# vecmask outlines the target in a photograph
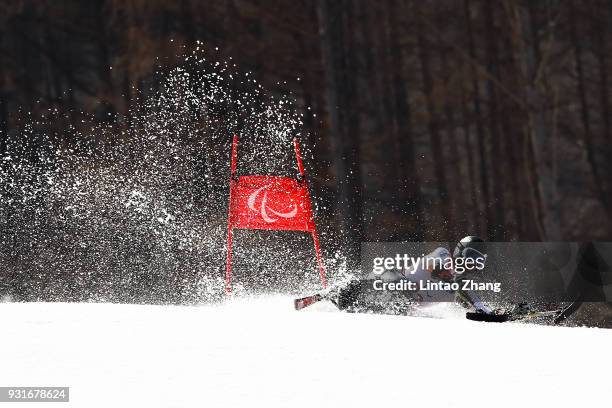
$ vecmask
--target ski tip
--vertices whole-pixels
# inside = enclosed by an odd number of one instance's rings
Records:
[[[294,302],[294,306],[295,310],[302,310],[300,309],[304,308],[303,303],[303,299],[295,299]]]
[[[324,298],[320,295],[312,295],[314,296],[309,296],[304,298],[296,299],[294,301],[294,306],[295,310],[300,310],[305,308],[323,299]]]

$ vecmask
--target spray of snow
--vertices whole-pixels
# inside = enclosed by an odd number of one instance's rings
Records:
[[[240,135],[240,173],[295,175],[291,146],[291,138],[302,136],[303,114],[297,109],[291,95],[271,95],[247,72],[242,72],[230,61],[218,61],[199,49],[184,58],[183,64],[169,71],[161,68],[150,82],[138,91],[129,113],[125,116],[83,119],[77,128],[67,125],[62,134],[71,134],[70,140],[40,129],[53,129],[47,124],[65,121],[53,108],[38,118],[31,114],[21,133],[10,135],[0,161],[0,260],[7,271],[0,283],[0,294],[27,300],[118,301],[165,303],[205,302],[220,299],[222,295],[225,254],[225,229],[230,139],[233,134]],[[317,287],[318,281],[314,266],[314,254],[292,250],[307,242],[307,238],[278,240],[278,233],[237,234],[236,261],[236,291],[240,294],[242,285],[248,279],[261,279],[261,287],[274,286],[289,289]],[[270,282],[270,275],[278,278],[277,282]],[[306,145],[304,156],[311,157]]]

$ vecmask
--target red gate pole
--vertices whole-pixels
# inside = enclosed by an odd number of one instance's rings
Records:
[[[232,197],[234,193],[236,179],[237,157],[237,152],[238,138],[235,134],[233,138],[231,156],[230,183],[229,201],[228,222],[227,254],[226,263],[226,285],[225,287],[227,295],[231,293],[232,289],[231,283],[232,279],[232,256],[233,234],[233,224],[231,207],[233,202]]]
[[[226,276],[225,289],[227,294],[230,294],[232,290],[231,284],[232,276],[232,253],[233,237],[233,233],[231,225],[228,228],[227,248],[226,271]]]
[[[326,275],[326,271],[323,263],[320,251],[320,246],[317,234],[316,229],[312,231],[312,234],[315,250],[317,262],[319,269],[320,277],[322,284],[323,288],[327,287]]]
[[[313,217],[311,212],[309,223],[312,225],[311,229],[312,229],[311,233],[313,238],[313,243],[315,248],[316,258],[319,270],[321,280],[323,288],[326,288],[327,284],[326,277],[326,271],[322,260],[319,241]],[[300,182],[306,183],[305,173],[298,141],[295,137],[293,141],[296,157],[298,169],[301,178]],[[309,200],[310,203],[310,197]]]
[[[294,150],[296,155],[297,164],[299,173],[302,178],[304,177],[305,173],[300,150],[299,145],[297,138],[294,138],[293,141],[294,146]]]

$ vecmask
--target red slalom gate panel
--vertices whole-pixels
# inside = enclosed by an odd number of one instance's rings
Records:
[[[326,288],[326,273],[320,253],[320,246],[316,230],[307,183],[305,177],[303,164],[297,139],[293,140],[299,174],[299,178],[254,175],[242,176],[236,176],[238,153],[238,137],[234,135],[232,144],[230,186],[226,271],[226,292],[231,294],[232,267],[233,229],[291,230],[308,232],[312,235],[314,247],[322,285]]]

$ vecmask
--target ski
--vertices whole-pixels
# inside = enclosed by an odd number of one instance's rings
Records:
[[[322,300],[326,299],[326,297],[321,294],[316,294],[294,300],[294,304],[295,310],[301,310],[309,306]]]
[[[499,314],[490,314],[473,311],[466,312],[466,318],[469,320],[485,322],[494,322],[501,323],[511,321],[516,321],[547,317],[556,317],[562,312],[558,308],[557,310],[543,311],[530,311],[523,313],[513,313],[511,312]]]

